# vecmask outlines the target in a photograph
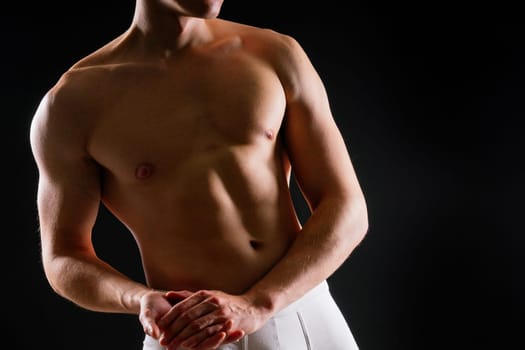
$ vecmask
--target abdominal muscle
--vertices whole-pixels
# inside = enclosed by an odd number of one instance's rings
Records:
[[[189,158],[175,169],[157,169],[150,179],[151,183],[135,185],[140,189],[124,188],[109,177],[105,189],[105,204],[128,226],[138,244],[148,285],[152,288],[166,290],[188,290],[215,289],[235,294],[241,293],[249,288],[270,270],[286,252],[300,228],[288,189],[287,179],[280,156],[254,157],[239,151],[234,157],[229,150],[218,150]]]

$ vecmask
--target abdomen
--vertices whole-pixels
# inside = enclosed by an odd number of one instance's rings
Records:
[[[130,222],[137,221],[141,224],[130,225],[141,250],[147,279],[152,287],[162,289],[218,289],[239,294],[264,275],[285,253],[300,228],[289,193],[286,177],[279,156],[273,153],[259,154],[254,149],[239,147],[218,150],[189,159],[185,164],[180,165],[167,182],[158,184],[145,199],[140,220],[134,220],[132,215],[122,215],[124,222],[128,216]]]

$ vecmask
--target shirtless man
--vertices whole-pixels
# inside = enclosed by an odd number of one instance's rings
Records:
[[[37,199],[44,271],[55,292],[83,308],[99,312],[137,314],[145,332],[144,349],[228,349],[339,350],[357,349],[353,335],[328,290],[326,279],[339,268],[367,233],[366,204],[344,141],[332,117],[324,85],[299,44],[287,35],[217,18],[223,0],[137,0],[134,19],[126,32],[70,67],[43,98],[32,121],[30,139],[39,174]],[[91,236],[101,202],[130,230],[140,249],[147,285],[132,280],[96,256]],[[289,186],[292,168],[312,213],[302,226],[294,211]]]

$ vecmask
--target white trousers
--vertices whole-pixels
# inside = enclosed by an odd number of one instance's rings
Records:
[[[270,319],[261,329],[244,337],[236,343],[226,344],[218,348],[221,350],[359,350],[358,346],[344,317],[329,291],[328,283],[324,281],[305,295],[282,310]],[[166,350],[155,339],[146,335],[143,350]]]

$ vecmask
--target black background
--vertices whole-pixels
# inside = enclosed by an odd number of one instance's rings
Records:
[[[302,44],[326,84],[335,117],[347,142],[369,206],[370,229],[367,237],[330,281],[333,293],[343,310],[362,349],[507,349],[523,320],[523,312],[520,252],[523,240],[520,230],[522,161],[520,149],[522,108],[523,41],[518,30],[522,20],[516,10],[499,1],[496,7],[464,3],[390,3],[327,1],[308,3],[301,1],[241,1],[226,0],[220,17],[273,29],[292,35]],[[4,211],[3,230],[3,313],[5,337],[18,349],[141,349],[142,333],[136,316],[100,314],[83,310],[52,293],[41,268],[35,201],[37,174],[29,148],[28,133],[30,120],[41,97],[68,66],[127,29],[133,16],[133,0],[96,1],[82,2],[25,2],[2,4],[2,103]],[[103,210],[93,237],[101,256],[135,279],[142,279],[138,254],[130,235]]]

